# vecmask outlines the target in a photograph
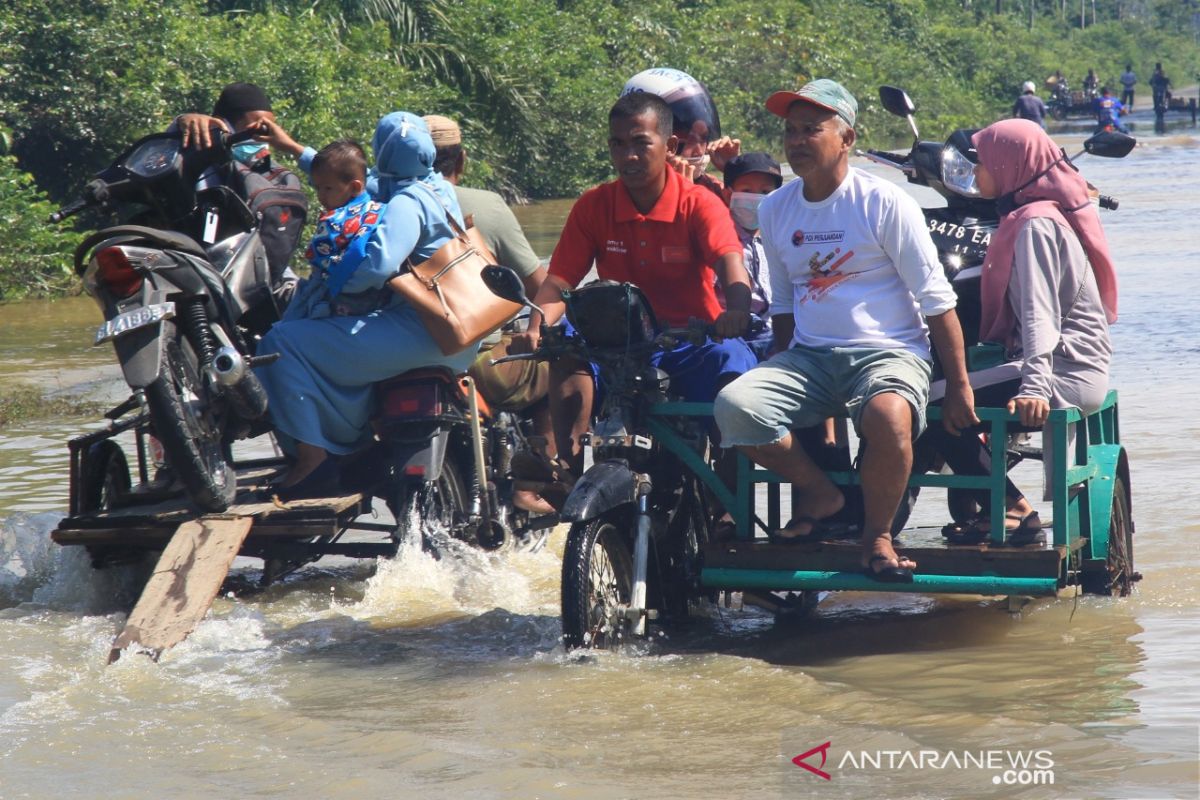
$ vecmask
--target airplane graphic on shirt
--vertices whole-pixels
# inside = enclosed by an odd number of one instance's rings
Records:
[[[838,284],[853,277],[854,273],[843,273],[838,270],[853,257],[854,251],[850,250],[842,254],[842,247],[837,247],[825,255],[818,251],[808,261],[809,271],[809,279],[803,283],[804,291],[798,302],[802,305],[810,301],[819,302]]]

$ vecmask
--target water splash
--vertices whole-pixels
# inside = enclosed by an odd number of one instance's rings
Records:
[[[30,603],[39,607],[90,614],[105,614],[131,607],[148,575],[149,563],[142,562],[97,570],[92,567],[89,553],[82,547],[60,547],[52,542],[50,535],[63,517],[61,513],[45,512],[36,514],[18,513],[0,522],[0,608]]]
[[[421,534],[406,536],[394,558],[378,561],[376,573],[368,579],[363,598],[355,603],[344,605],[333,602],[342,612],[360,619],[371,619],[378,624],[411,626],[436,623],[498,609],[520,614],[557,614],[558,593],[557,574],[561,557],[562,537],[558,537],[537,552],[510,550],[498,553],[486,552],[451,537],[434,523],[423,521],[412,509],[407,520],[408,531],[423,533],[425,542],[433,544],[433,550],[423,546]]]
[[[49,535],[61,518],[62,514],[48,513],[34,514],[20,513],[0,522],[0,605],[5,606],[21,602],[30,598],[34,590],[46,581],[51,569],[53,545]]]

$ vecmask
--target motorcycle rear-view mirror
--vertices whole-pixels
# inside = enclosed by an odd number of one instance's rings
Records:
[[[1106,131],[1095,134],[1083,143],[1084,150],[1087,154],[1108,158],[1124,158],[1136,145],[1136,138],[1116,131]]]
[[[492,293],[502,298],[529,308],[536,310],[541,314],[541,309],[530,300],[525,291],[523,283],[519,275],[509,267],[498,265],[491,265],[483,268],[480,274],[483,281]]]
[[[885,85],[879,87],[879,96],[884,107],[888,112],[900,117],[907,117],[915,112],[915,106],[905,91],[896,87]]]
[[[894,86],[884,85],[879,87],[879,95],[884,108],[892,114],[907,119],[916,141],[920,139],[920,135],[913,117],[916,109],[914,103],[904,90]]]

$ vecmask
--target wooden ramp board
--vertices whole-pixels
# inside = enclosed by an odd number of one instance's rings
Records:
[[[64,518],[50,536],[59,545],[122,545],[160,548],[170,539],[181,524],[198,517],[197,511],[182,497],[156,503],[130,506]],[[283,505],[262,501],[244,492],[222,515],[205,519],[217,519],[232,516],[254,519],[254,527],[250,538],[275,537],[303,539],[337,534],[369,506],[365,497],[357,493],[344,496],[296,501]]]
[[[209,518],[184,522],[178,527],[159,560],[124,628],[114,641],[107,663],[117,660],[124,649],[135,644],[147,649],[155,660],[166,650],[184,639],[196,626],[208,611],[254,522],[251,517]]]

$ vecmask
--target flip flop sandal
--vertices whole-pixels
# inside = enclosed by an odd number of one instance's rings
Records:
[[[1006,543],[1011,546],[1023,546],[1033,544],[1045,544],[1046,536],[1037,511],[1033,511],[1023,517],[1016,514],[1007,514],[1006,519],[1013,519],[1018,521],[1018,527],[1007,532]]]
[[[881,570],[875,570],[873,564],[878,561],[888,562],[891,558],[877,553],[870,558],[867,566],[863,568],[863,572],[870,578],[876,581],[884,583],[913,583],[913,568],[899,567],[887,567]]]
[[[943,527],[941,533],[951,545],[975,545],[987,543],[990,539],[990,531],[983,528],[982,525],[987,523],[986,518],[977,515],[961,522],[952,522]]]
[[[822,537],[818,533],[821,520],[807,515],[802,515],[790,518],[782,530],[767,530],[767,540],[773,544],[792,545],[803,542],[813,542],[820,541]],[[787,536],[781,531],[802,523],[806,523],[812,526],[808,534]]]

